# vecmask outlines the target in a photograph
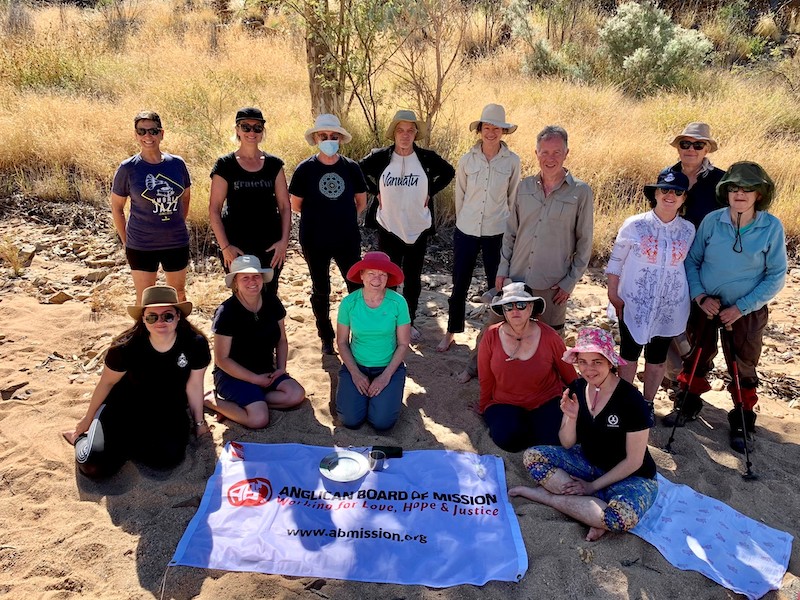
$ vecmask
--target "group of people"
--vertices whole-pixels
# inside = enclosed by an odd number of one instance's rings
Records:
[[[591,526],[587,539],[632,528],[656,498],[655,465],[647,450],[649,430],[655,423],[653,400],[666,375],[680,386],[674,410],[663,418],[665,426],[682,426],[699,415],[721,328],[735,406],[729,414],[733,449],[752,449],[758,381],[756,370],[768,314],[767,304],[782,288],[788,261],[781,222],[767,212],[775,185],[759,164],[736,162],[725,172],[712,165],[707,156],[718,148],[706,123],[690,123],[672,142],[680,159],[643,190],[652,210],[627,218],[619,231],[607,266],[609,309],[620,325],[620,353],[609,331],[592,327],[583,328],[571,350],[563,341],[567,302],[590,262],[593,233],[593,192],[564,167],[569,152],[567,131],[558,126],[546,126],[536,137],[537,174],[522,179],[519,158],[502,139],[516,130],[501,105],[489,104],[470,126],[478,140],[453,168],[443,157],[417,145],[426,128],[411,110],[397,111],[385,133],[390,146],[375,149],[358,163],[338,153],[353,138],[334,115],[319,115],[304,137],[318,151],[297,166],[288,184],[281,159],[260,150],[266,122],[259,108],[241,108],[234,119],[239,149],[218,159],[212,170],[209,212],[231,296],[217,308],[212,324],[215,392],[204,396],[203,375],[211,360],[208,339],[187,321],[193,305],[186,301],[185,276],[189,255],[186,227],[191,182],[184,161],[159,149],[164,133],[158,114],[140,112],[133,121],[140,152],[119,165],[112,189],[112,214],[133,274],[137,303],[128,310],[137,323],[114,341],[84,417],[64,437],[75,445],[78,467],[89,476],[107,476],[131,458],[164,469],[181,462],[192,424],[198,436],[208,433],[203,408],[252,428],[267,426],[271,409],[290,409],[305,400],[305,389],[287,373],[288,344],[277,284],[289,241],[291,210],[300,213],[299,240],[312,282],[311,303],[323,354],[338,353],[342,361],[335,401],[339,421],[352,429],[368,422],[379,432],[393,427],[401,414],[408,348],[422,336],[414,326],[427,242],[434,230],[434,197],[455,178],[454,266],[447,329],[436,350],[446,352],[464,327],[466,301],[479,252],[482,256],[492,311],[460,380],[479,379],[479,410],[496,445],[512,453],[525,450],[524,463],[538,486],[511,488],[510,493],[547,504]],[[334,327],[330,316],[330,263],[334,261],[348,284]],[[128,423],[141,407],[158,416],[148,444],[140,444]],[[378,250],[361,255],[358,219],[370,194],[367,222],[377,229]],[[641,351],[645,351],[644,394],[632,385]],[[155,285],[159,264],[164,270],[168,286]]]

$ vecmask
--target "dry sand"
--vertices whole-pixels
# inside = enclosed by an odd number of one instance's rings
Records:
[[[387,435],[378,435],[367,426],[358,431],[343,429],[332,420],[331,398],[340,361],[335,357],[321,357],[308,298],[310,284],[302,258],[293,250],[281,281],[281,294],[288,311],[289,372],[305,386],[310,400],[293,412],[274,412],[270,427],[252,432],[230,422],[212,423],[212,435],[190,445],[185,462],[166,476],[129,464],[107,482],[95,483],[75,473],[72,448],[59,436],[83,415],[109,340],[130,323],[123,308],[135,299],[122,255],[109,233],[96,235],[66,227],[56,228],[6,218],[0,225],[0,237],[41,246],[21,278],[0,277],[0,594],[13,598],[159,598],[166,565],[196,508],[223,444],[231,440],[267,443],[297,442],[318,445],[399,445],[407,449],[443,448],[498,454],[504,458],[509,486],[528,482],[519,454],[508,454],[496,448],[473,409],[479,392],[476,380],[461,386],[456,381],[481,322],[474,319],[447,354],[434,351],[446,324],[447,274],[431,275],[423,291],[419,323],[424,339],[409,354],[406,405],[396,426]],[[697,573],[679,571],[666,562],[655,548],[633,535],[607,535],[596,544],[583,541],[586,528],[547,507],[514,500],[531,566],[520,584],[491,582],[481,588],[466,586],[444,589],[176,568],[168,572],[164,598],[574,598],[730,598],[736,596]],[[800,517],[800,413],[791,402],[800,363],[793,353],[800,328],[796,323],[797,276],[793,273],[786,288],[774,304],[762,369],[768,384],[762,387],[757,452],[752,455],[758,482],[742,481],[743,459],[728,448],[726,413],[731,404],[725,392],[710,392],[703,418],[677,433],[674,456],[661,451],[669,432],[660,427],[652,431],[651,450],[662,474],[721,500],[745,514],[797,536]],[[592,269],[582,280],[571,303],[569,329],[603,320],[605,292],[600,269]],[[208,333],[210,312],[228,294],[218,273],[191,273],[188,294],[200,307],[193,320]],[[800,546],[796,542],[782,590],[766,597],[796,599],[800,590]],[[655,402],[658,415],[667,413],[670,405],[665,393]],[[149,415],[143,414],[133,426],[146,438]]]

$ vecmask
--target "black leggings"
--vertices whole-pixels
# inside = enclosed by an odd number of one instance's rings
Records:
[[[182,462],[189,439],[189,413],[177,414],[148,421],[146,434],[139,429],[140,411],[135,410],[135,399],[122,397],[113,390],[106,402],[100,407],[87,433],[79,437],[75,444],[76,462],[79,470],[88,477],[95,478],[107,477],[117,472],[127,460],[133,460],[155,469],[171,469]]]

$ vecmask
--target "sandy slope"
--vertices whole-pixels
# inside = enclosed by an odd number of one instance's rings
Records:
[[[0,236],[43,246],[21,279],[0,278],[0,528],[0,594],[13,598],[159,598],[165,567],[196,508],[221,446],[230,440],[341,445],[396,444],[408,449],[447,448],[499,454],[504,458],[510,486],[527,481],[519,455],[506,454],[493,445],[472,406],[478,397],[477,381],[459,386],[453,378],[461,369],[477,330],[469,326],[449,353],[434,352],[446,323],[447,275],[432,275],[422,297],[423,315],[419,320],[424,337],[408,359],[407,406],[394,430],[381,437],[368,427],[355,432],[338,427],[332,420],[330,401],[339,363],[335,357],[321,358],[308,299],[309,283],[302,260],[294,253],[282,278],[281,293],[288,311],[287,326],[290,343],[289,371],[306,387],[310,401],[294,412],[275,413],[270,428],[253,432],[229,423],[213,425],[213,438],[193,443],[185,462],[167,477],[130,464],[109,481],[97,484],[76,475],[71,449],[58,435],[83,415],[107,341],[129,323],[122,307],[134,300],[127,271],[110,237],[26,224],[14,219],[0,223]],[[482,588],[466,586],[444,590],[177,568],[168,572],[165,597],[170,598],[630,598],[725,598],[734,596],[697,573],[673,569],[654,548],[632,535],[609,535],[596,545],[582,541],[586,528],[545,507],[519,502],[516,507],[530,559],[530,569],[520,584],[491,582]],[[672,457],[660,450],[669,432],[654,429],[651,449],[663,475],[720,499],[752,517],[797,536],[800,511],[800,413],[787,402],[794,381],[774,377],[777,372],[797,376],[798,364],[792,353],[799,331],[792,303],[797,294],[795,277],[773,307],[773,321],[763,367],[777,387],[762,396],[758,450],[753,458],[759,481],[742,482],[742,459],[728,449],[726,413],[730,402],[723,392],[710,392],[702,420],[679,432]],[[601,320],[605,294],[596,269],[583,279],[573,301],[571,328]],[[208,332],[210,311],[227,295],[218,273],[191,275],[188,292],[201,308],[194,321]],[[800,550],[796,542],[784,588],[768,598],[796,598],[800,589]],[[45,304],[61,290],[75,298],[62,304]],[[148,415],[144,414],[134,426],[146,437]],[[666,395],[656,401],[657,414],[669,411]]]

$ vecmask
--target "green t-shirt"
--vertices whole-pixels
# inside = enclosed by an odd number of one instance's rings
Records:
[[[382,367],[389,364],[397,346],[396,327],[411,323],[408,307],[404,298],[395,291],[387,289],[384,301],[376,308],[370,308],[363,299],[363,289],[358,289],[344,298],[339,307],[337,322],[350,328],[350,347],[357,364],[367,367]]]

